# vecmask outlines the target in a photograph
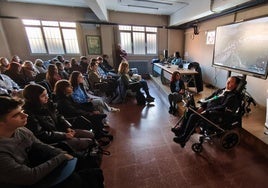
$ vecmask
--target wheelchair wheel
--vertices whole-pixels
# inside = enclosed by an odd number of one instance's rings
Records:
[[[202,144],[200,143],[194,143],[192,146],[192,150],[196,153],[198,153],[202,152],[203,148]]]
[[[231,130],[230,131],[226,131],[221,138],[220,143],[223,148],[228,150],[231,149],[237,145],[240,141],[240,136],[238,132],[239,131]]]

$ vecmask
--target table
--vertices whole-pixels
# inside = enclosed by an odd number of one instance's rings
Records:
[[[196,86],[195,79],[194,75],[199,73],[194,69],[188,69],[188,63],[183,65],[183,68],[178,68],[178,65],[173,65],[158,63],[154,63],[152,68],[153,70],[153,76],[156,76],[157,74],[161,76],[161,80],[162,84],[167,84],[170,82],[171,78],[172,75],[174,71],[179,71],[180,75],[181,74],[183,80],[184,75],[185,76],[190,76],[190,79],[184,80],[186,83],[186,89],[190,88],[188,86],[188,85],[190,81],[193,81],[194,85],[194,86],[197,92]]]

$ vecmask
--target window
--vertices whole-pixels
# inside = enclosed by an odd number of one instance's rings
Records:
[[[37,53],[60,54],[80,54],[79,48],[76,30],[76,24],[72,22],[63,22],[51,21],[29,20],[21,20],[25,26],[25,28],[30,47],[32,53]]]
[[[121,47],[129,54],[141,55],[156,54],[157,52],[157,28],[155,27],[132,26],[123,25],[119,25],[120,38],[121,42]]]

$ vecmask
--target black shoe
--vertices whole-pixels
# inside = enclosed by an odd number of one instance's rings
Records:
[[[155,100],[155,98],[149,95],[149,96],[146,97],[153,100]]]
[[[167,111],[171,114],[173,114],[173,108],[171,107],[169,107],[169,111]]]
[[[99,145],[103,147],[108,145],[112,142],[110,140],[106,140],[100,139],[102,140],[98,140]]]
[[[110,126],[106,123],[104,123],[103,127],[106,128],[110,128]]]
[[[183,148],[184,148],[186,144],[185,142],[181,142],[183,143],[179,143],[182,149]]]
[[[175,117],[178,113],[178,109],[174,107],[172,110],[172,113]]]
[[[94,114],[91,116],[98,118],[102,120],[106,118],[107,116],[107,114],[103,114],[99,113],[101,114]]]
[[[110,132],[108,130],[104,129],[100,130],[105,134],[108,134]]]
[[[111,142],[113,139],[113,135],[109,134],[103,134],[102,137],[110,138],[109,139]]]
[[[173,140],[175,142],[179,144],[180,144],[181,147],[184,148],[186,143],[185,144],[185,139],[182,137],[174,137]]]
[[[181,137],[183,134],[183,130],[182,132],[181,128],[173,127],[172,129],[171,127],[171,131],[178,137]]]
[[[145,100],[147,101],[145,102],[151,103],[149,102],[154,102],[154,98],[147,97]]]
[[[142,106],[146,104],[146,102],[141,102],[137,103],[137,105]]]

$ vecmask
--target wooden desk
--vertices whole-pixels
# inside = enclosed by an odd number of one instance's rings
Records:
[[[192,69],[188,69],[188,64],[186,64],[185,63],[184,68],[178,68],[178,65],[169,65],[168,67],[168,64],[154,63],[153,66],[153,75],[159,74],[161,76],[161,80],[162,84],[167,84],[170,82],[171,78],[172,75],[174,71],[179,71],[180,75],[181,74],[183,80],[183,76],[187,76],[186,75],[190,76],[190,79],[188,80],[184,80],[186,83],[186,88],[188,88],[188,84],[191,80],[192,81],[194,82],[194,86],[196,89],[196,85],[194,75],[199,73],[196,70]]]

